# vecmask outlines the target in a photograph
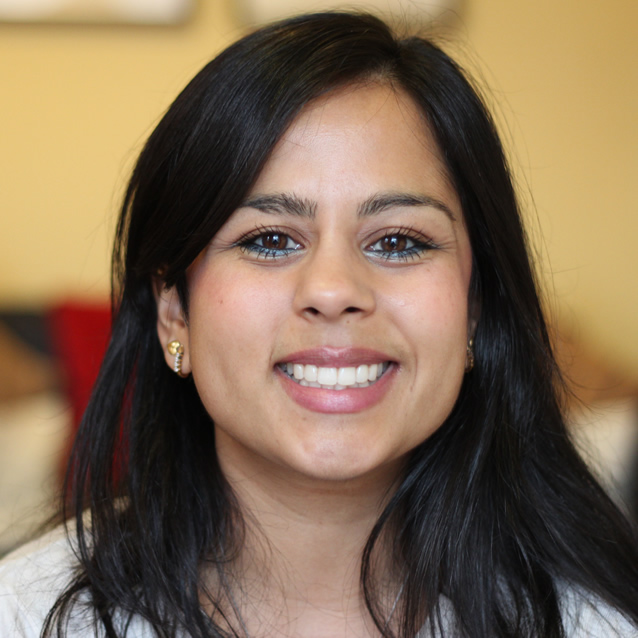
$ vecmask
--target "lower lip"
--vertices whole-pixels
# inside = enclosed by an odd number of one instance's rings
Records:
[[[299,405],[311,411],[321,413],[340,413],[344,414],[361,412],[379,403],[389,389],[397,369],[396,365],[391,364],[385,372],[376,382],[365,388],[356,388],[340,390],[333,390],[322,388],[315,388],[301,385],[292,380],[289,376],[277,367],[276,371],[282,381],[283,386],[288,395]]]

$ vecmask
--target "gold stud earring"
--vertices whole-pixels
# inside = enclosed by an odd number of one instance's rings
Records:
[[[473,350],[473,340],[474,339],[470,338],[467,345],[466,358],[465,373],[469,373],[473,369],[475,362],[475,358]]]
[[[177,340],[173,340],[167,344],[167,349],[170,354],[175,357],[174,365],[172,370],[179,376],[185,379],[188,375],[182,374],[182,362],[184,351],[184,346]]]

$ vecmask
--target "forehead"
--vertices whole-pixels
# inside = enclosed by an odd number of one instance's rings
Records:
[[[369,187],[426,190],[432,195],[451,200],[453,205],[458,205],[458,197],[453,187],[440,149],[429,124],[421,109],[407,93],[380,80],[340,87],[308,103],[296,117],[275,146],[252,191],[271,186],[282,176],[288,177],[293,173],[298,177],[304,174],[314,181],[323,178],[322,185],[327,189],[336,188],[339,183],[349,180],[369,181]]]
[[[371,81],[364,83],[356,83],[337,88],[307,104],[284,133],[280,142],[307,143],[318,133],[326,133],[329,128],[341,135],[345,133],[376,135],[383,134],[398,141],[404,140],[408,137],[419,140],[425,148],[434,152],[438,160],[443,164],[442,156],[425,115],[411,97],[402,90],[380,81]]]
[[[387,109],[397,109],[403,113],[403,120],[420,132],[423,127],[428,127],[426,119],[413,99],[403,89],[398,88],[383,80],[357,81],[356,82],[337,87],[307,103],[294,121],[293,125],[301,121],[308,121],[314,118],[322,118],[323,113],[328,113],[334,117],[338,117],[341,124],[345,125],[358,123],[362,120],[370,120],[379,115],[383,116]]]

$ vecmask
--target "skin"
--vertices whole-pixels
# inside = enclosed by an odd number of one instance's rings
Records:
[[[242,206],[231,217],[188,271],[190,302],[188,324],[173,290],[158,291],[158,333],[163,346],[175,338],[185,345],[183,372],[192,374],[203,403],[214,420],[220,465],[259,532],[249,532],[237,571],[268,596],[256,595],[245,616],[270,635],[374,635],[359,600],[358,572],[361,549],[399,475],[406,455],[440,426],[454,406],[464,376],[467,343],[475,327],[468,300],[471,271],[471,249],[458,196],[448,180],[440,151],[411,98],[383,84],[374,83],[343,88],[307,105],[280,140]],[[299,401],[289,380],[277,366],[300,352],[327,352],[340,356],[358,348],[391,364],[377,387],[360,390],[372,399],[362,407],[356,400],[341,411],[337,391],[319,390],[313,403]],[[271,202],[283,195],[295,201],[294,211]],[[273,610],[286,606],[285,618]],[[377,201],[377,212],[371,213],[370,201]]]

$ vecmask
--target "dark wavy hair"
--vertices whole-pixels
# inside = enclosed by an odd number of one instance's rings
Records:
[[[450,600],[455,613],[454,635],[472,638],[564,637],[561,591],[566,587],[583,588],[638,622],[638,543],[635,532],[592,477],[569,440],[556,391],[561,382],[553,357],[510,174],[493,121],[465,74],[442,50],[423,37],[396,38],[384,22],[368,14],[324,13],[293,18],[261,29],[236,42],[208,64],[179,95],[148,140],[135,167],[122,207],[113,258],[114,320],[110,345],[74,447],[67,483],[67,502],[75,515],[78,538],[78,572],[49,614],[43,636],[62,635],[76,605],[88,604],[99,627],[110,637],[124,636],[129,619],[141,615],[160,636],[244,636],[239,617],[215,621],[202,612],[203,569],[216,569],[222,589],[210,601],[222,616],[225,576],[242,542],[242,514],[216,460],[214,429],[191,380],[180,379],[166,366],[156,330],[157,313],[152,280],[160,276],[167,287],[175,286],[185,309],[189,308],[185,271],[246,196],[277,141],[304,105],[335,88],[357,82],[380,81],[412,97],[431,127],[461,202],[474,254],[470,296],[481,309],[475,336],[476,367],[465,379],[453,411],[438,431],[412,452],[401,483],[372,531],[363,556],[361,583],[370,614],[383,636],[412,637],[427,623],[447,634],[440,600]],[[391,629],[382,615],[372,553],[383,535],[404,578]]]

